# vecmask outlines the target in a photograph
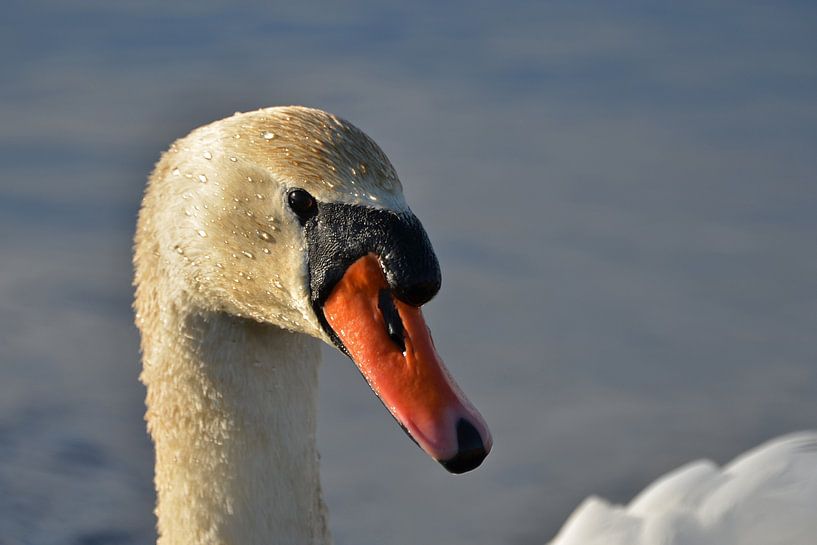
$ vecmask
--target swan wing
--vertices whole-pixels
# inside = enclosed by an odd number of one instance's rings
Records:
[[[649,486],[626,506],[614,505],[595,497],[585,500],[569,518],[551,545],[817,545],[817,431],[797,433],[777,438],[749,451],[721,469],[709,461],[693,462],[665,475]]]

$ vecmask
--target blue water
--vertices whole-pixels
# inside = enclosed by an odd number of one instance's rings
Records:
[[[438,346],[452,372],[492,426],[496,449],[479,471],[457,478],[448,476],[405,439],[348,362],[327,348],[322,380],[320,431],[324,485],[337,544],[525,544],[546,542],[580,500],[592,492],[621,501],[670,468],[702,455],[723,461],[768,437],[817,424],[817,213],[817,9],[809,2],[656,5],[652,3],[406,3],[389,7],[368,1],[332,6],[201,1],[189,6],[155,2],[23,2],[5,2],[0,23],[0,453],[0,544],[146,544],[153,539],[152,453],[144,429],[136,329],[131,325],[130,239],[145,177],[167,144],[202,123],[258,106],[297,103],[329,109],[361,126],[385,148],[401,176],[409,201],[431,236],[443,268],[443,290],[427,311]]]

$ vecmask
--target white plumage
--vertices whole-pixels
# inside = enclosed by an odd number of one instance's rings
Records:
[[[721,469],[709,461],[692,462],[662,477],[647,488],[626,506],[612,505],[598,497],[590,497],[579,506],[550,545],[817,545],[817,432],[811,431],[788,435],[768,442],[742,455]]]

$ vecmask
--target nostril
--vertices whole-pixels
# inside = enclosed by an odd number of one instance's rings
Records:
[[[458,452],[453,458],[446,460],[440,462],[449,472],[459,474],[467,472],[476,468],[480,465],[487,455],[483,440],[477,429],[471,423],[466,420],[461,418],[457,423],[456,431],[457,431]]]
[[[387,334],[394,344],[404,353],[406,352],[405,341],[405,334],[402,321],[392,299],[391,292],[386,289],[381,289],[379,293],[378,302],[378,306],[385,323]]]

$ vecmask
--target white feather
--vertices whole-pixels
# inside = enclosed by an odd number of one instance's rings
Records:
[[[589,498],[573,513],[550,545],[817,545],[817,432],[801,432],[770,441],[742,455],[722,469],[707,461],[692,462],[662,477],[648,487],[627,506],[612,505],[598,498]]]

